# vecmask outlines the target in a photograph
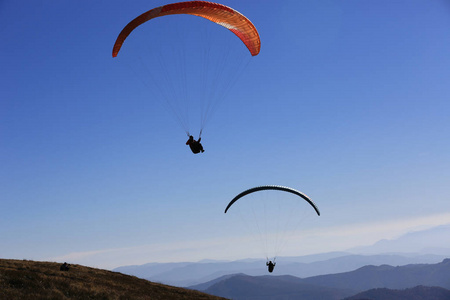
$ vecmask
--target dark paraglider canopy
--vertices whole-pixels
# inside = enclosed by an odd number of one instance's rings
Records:
[[[260,186],[252,188],[242,192],[232,199],[225,209],[225,214],[231,206],[237,201],[243,197],[252,193],[259,192],[257,191],[272,190],[282,191],[286,192],[291,193],[300,197],[307,201],[314,209],[319,216],[320,216],[320,212],[318,208],[314,202],[307,196],[303,193],[299,191],[292,188],[282,186],[272,185],[267,185],[263,186]]]

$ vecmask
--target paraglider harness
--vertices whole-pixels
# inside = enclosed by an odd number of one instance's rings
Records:
[[[275,259],[277,258],[274,258],[273,262],[267,258],[266,266],[268,266],[268,270],[271,274],[272,273],[276,264]]]
[[[189,138],[187,142],[186,143],[187,146],[188,144],[191,150],[194,154],[197,154],[201,152],[203,153],[204,151],[202,144],[200,143],[201,139],[201,136],[199,136],[198,141],[194,140],[193,136],[188,134]]]

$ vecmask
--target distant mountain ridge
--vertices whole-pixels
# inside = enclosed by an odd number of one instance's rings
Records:
[[[317,285],[344,289],[349,288],[361,291],[376,288],[381,288],[402,289],[409,288],[420,285],[429,286],[437,286],[450,289],[450,259],[444,259],[441,263],[435,264],[414,264],[396,267],[387,265],[377,266],[365,266],[354,271],[337,274],[323,275],[305,278],[303,282]]]
[[[355,293],[353,290],[348,290],[311,285],[303,282],[302,279],[287,275],[283,276],[251,276],[240,274],[226,278],[214,284],[202,292],[236,300],[260,300],[289,299],[323,299],[338,300]]]
[[[222,276],[239,273],[255,276],[267,275],[267,269],[265,265],[265,260],[242,260],[240,261],[224,262],[190,263],[189,262],[160,264],[152,263],[139,266],[122,267],[114,269],[115,271],[166,284],[183,287],[204,283]],[[376,265],[387,264],[396,266],[417,263],[436,263],[441,261],[446,257],[435,255],[410,255],[406,256],[398,255],[354,255],[343,252],[335,252],[337,253],[323,254],[315,256],[297,257],[279,257],[274,274],[279,275],[291,275],[297,277],[309,277],[313,276],[346,272],[355,270],[366,265]],[[314,261],[315,258],[325,260]]]
[[[417,287],[401,290],[396,290],[388,289],[384,288],[372,289],[344,299],[342,300],[384,300],[388,299],[395,300],[446,300],[450,299],[450,290],[439,287],[435,287],[417,286]]]
[[[355,270],[366,265],[373,265],[377,266],[385,264],[395,266],[402,266],[410,264],[427,263],[437,263],[450,256],[450,225],[443,225],[428,229],[408,233],[393,240],[382,240],[370,246],[354,248],[346,252],[334,252],[294,257],[278,257],[274,275],[290,275],[303,278],[308,277],[346,272]],[[239,273],[255,276],[266,275],[265,260],[257,259],[248,259],[236,261],[210,261],[170,263],[153,263],[137,266],[122,266],[113,270],[157,282],[183,287],[204,283],[222,276]]]
[[[370,255],[380,253],[406,253],[410,252],[417,253],[434,253],[434,254],[450,256],[450,224],[433,227],[433,228],[417,231],[407,233],[395,239],[390,240],[386,239],[381,240],[369,246],[362,246],[353,248],[348,250],[349,252]]]
[[[439,287],[446,290],[450,290],[450,259],[445,259],[439,264],[418,264],[395,267],[386,265],[378,266],[365,266],[354,271],[335,274],[316,276],[302,279],[291,276],[251,276],[240,274],[233,276],[227,276],[210,283],[189,287],[214,295],[237,300],[245,300],[262,299],[266,300],[285,299],[296,299],[313,300],[317,299],[330,300],[339,300],[368,290],[379,289],[390,289],[394,290],[409,289],[419,286],[430,286]],[[349,298],[353,299],[372,299],[370,298]],[[427,292],[436,294],[435,290]],[[200,290],[199,287],[208,287]],[[441,291],[444,295],[447,291]],[[395,298],[383,298],[387,299],[397,299]]]

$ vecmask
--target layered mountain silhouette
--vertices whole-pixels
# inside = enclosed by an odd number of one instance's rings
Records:
[[[254,300],[259,299],[263,300],[288,299],[328,299],[337,300],[355,294],[354,290],[325,287],[306,283],[302,279],[288,275],[282,276],[250,276],[243,274],[238,274],[234,276],[225,276],[202,291],[209,294],[237,300]],[[195,286],[191,289],[196,289],[200,286]]]
[[[166,284],[183,287],[204,283],[225,275],[240,273],[255,276],[267,275],[267,269],[265,265],[266,260],[240,260],[242,261],[222,262],[204,262],[190,263],[186,262],[178,263],[153,263],[137,266],[127,266],[114,269],[115,271]],[[299,257],[280,257],[274,272],[275,275],[290,275],[303,278],[307,277],[352,271],[367,265],[379,265],[386,264],[396,266],[421,263],[436,263],[443,260],[446,256],[434,255],[408,255],[406,256],[397,254],[387,255],[352,255],[348,253],[340,252]]]
[[[417,287],[401,290],[395,290],[383,288],[373,289],[360,293],[351,297],[346,298],[343,300],[384,300],[388,299],[393,300],[445,300],[450,299],[450,290],[438,287],[417,286]]]
[[[214,295],[238,300],[267,299],[322,299],[337,300],[370,290],[377,289],[386,289],[382,292],[387,293],[387,289],[395,290],[410,289],[418,286],[439,287],[446,290],[450,289],[450,259],[446,259],[439,264],[417,264],[395,267],[387,265],[377,266],[366,266],[350,272],[310,277],[304,279],[291,276],[251,276],[240,274],[220,278],[208,283],[190,287]],[[436,294],[436,290],[428,290],[424,292],[422,287],[422,292]],[[405,291],[406,295],[412,291]],[[395,298],[383,298],[387,299],[397,299]],[[442,290],[442,294],[447,293]]]
[[[346,252],[334,252],[294,257],[281,257],[277,259],[277,266],[274,275],[290,275],[301,278],[352,271],[367,265],[379,266],[384,264],[394,266],[402,266],[410,264],[431,264],[440,262],[445,258],[450,257],[450,225],[443,225],[424,230],[407,233],[395,239],[379,241],[373,245],[351,249]],[[265,266],[266,261],[259,259],[248,259],[236,261],[212,261],[169,263],[152,263],[136,266],[122,266],[113,270],[157,282],[183,287],[204,283],[225,275],[240,273],[255,276],[267,275],[267,270]]]

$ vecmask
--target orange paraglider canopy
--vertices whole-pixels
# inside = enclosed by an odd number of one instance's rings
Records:
[[[181,14],[186,14],[198,16],[207,19],[228,29],[241,39],[248,49],[252,56],[256,56],[260,51],[261,44],[258,32],[250,20],[240,13],[229,7],[216,3],[204,1],[188,1],[165,5],[150,10],[142,14],[126,25],[120,33],[114,45],[112,54],[113,58],[117,56],[125,40],[133,30],[142,24],[154,18],[168,15]]]

